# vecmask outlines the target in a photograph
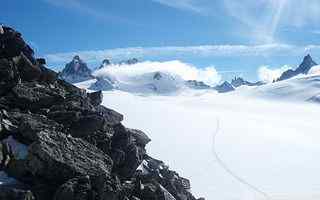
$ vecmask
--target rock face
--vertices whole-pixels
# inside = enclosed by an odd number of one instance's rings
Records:
[[[226,81],[224,82],[220,85],[214,87],[214,89],[218,91],[219,93],[223,93],[230,92],[235,90],[234,87],[228,82]]]
[[[240,77],[236,77],[231,81],[231,85],[236,88],[244,85],[247,86],[259,86],[264,84],[265,83],[258,81],[260,82],[254,82],[254,83],[247,81]]]
[[[17,60],[2,54],[0,61],[0,164],[0,199],[21,200],[137,200],[197,200],[189,191],[190,185],[188,180],[179,176],[176,172],[172,171],[161,161],[154,159],[147,154],[145,147],[151,140],[145,133],[139,130],[126,128],[121,123],[123,116],[115,111],[100,105],[103,97],[101,91],[90,93],[78,88],[67,82],[58,78],[58,74],[48,69],[43,65],[44,61],[31,65],[27,57],[19,56]],[[79,57],[75,57],[73,61],[68,64],[64,74],[68,72],[83,72],[89,77],[89,71],[83,66]],[[15,48],[14,44],[9,49]]]
[[[86,63],[82,61],[78,55],[76,55],[70,63],[66,64],[65,68],[63,70],[60,74],[60,77],[64,80],[68,82],[73,83],[79,82],[91,79],[94,77],[90,74],[92,73],[90,69],[88,67]]]
[[[312,57],[308,54],[308,55],[304,57],[303,61],[296,70],[294,70],[290,69],[284,72],[283,73],[277,81],[281,81],[284,80],[289,79],[300,74],[307,74],[311,68],[318,64],[314,61],[313,61]]]

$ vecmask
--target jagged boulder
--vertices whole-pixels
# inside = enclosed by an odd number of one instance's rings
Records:
[[[92,199],[93,200],[95,194],[93,193],[91,184],[89,176],[81,176],[83,177],[75,178],[71,179],[64,184],[59,187],[54,196],[54,200],[88,200]]]
[[[59,90],[59,88],[53,88],[52,86],[48,85],[40,85],[34,82],[27,82],[23,83],[20,83],[15,86],[7,97],[9,99],[9,103],[11,107],[17,107],[24,110],[38,110],[44,108],[48,108],[63,101],[65,97],[63,91]]]
[[[140,194],[138,197],[142,199],[140,200],[176,200],[165,188],[158,183],[156,182],[152,182],[154,183],[149,183],[141,184],[141,189]]]
[[[11,113],[10,114],[13,119],[14,118],[17,122],[19,129],[18,133],[15,134],[15,138],[16,137],[22,142],[26,144],[30,144],[37,140],[38,138],[38,134],[42,131],[54,132],[59,131],[57,132],[63,131],[63,125],[59,124],[58,123],[54,121],[49,119],[43,115],[31,114],[26,114],[15,112]]]
[[[112,175],[102,174],[104,175],[97,176],[93,176],[91,179],[93,190],[96,191],[97,199],[101,199],[101,200],[105,199],[112,200],[116,200],[120,199],[121,193],[120,195],[121,189],[121,184],[119,179],[116,175]]]
[[[12,89],[12,88],[18,84],[20,80],[20,76],[18,75],[18,71],[16,67],[13,62],[8,60],[9,59],[0,59],[0,95],[2,95],[6,93]]]
[[[138,191],[134,194],[141,199],[145,199],[154,198],[152,194],[150,198],[150,193],[155,193],[160,196],[159,199],[171,199],[172,197],[177,200],[197,200],[189,191],[190,187],[191,188],[189,180],[179,176],[179,174],[174,171],[169,170],[168,166],[165,165],[162,161],[158,160],[146,155],[144,160],[137,170],[137,179],[142,186],[138,187]],[[144,187],[145,189],[147,185],[147,190],[143,191]]]
[[[136,144],[140,146],[145,147],[151,140],[143,131],[135,129],[130,129],[128,128],[126,129],[134,139]]]
[[[57,73],[54,71],[45,67],[44,65],[40,65],[41,73],[39,80],[42,82],[43,82],[51,84],[57,83],[56,82],[58,78],[58,73]]]
[[[35,64],[34,64],[22,53],[17,57],[15,58],[15,62],[18,64],[16,64],[20,73],[20,76],[23,81],[32,81],[39,80],[39,79],[41,75],[41,70],[39,66]]]
[[[101,104],[103,99],[103,96],[102,91],[98,91],[96,92],[88,93],[88,98],[89,98],[91,103],[93,106],[97,106]]]
[[[17,132],[18,128],[18,126],[14,124],[13,124],[12,120],[6,110],[1,110],[0,113],[0,140],[2,140],[8,137],[10,134],[15,133]]]
[[[75,178],[71,179],[64,184],[59,187],[54,196],[54,200],[97,200],[116,200],[120,199],[121,185],[119,179],[115,176],[102,175],[97,177],[89,176],[82,176]]]
[[[138,167],[142,163],[145,153],[146,153],[144,147],[139,146],[136,141],[143,142],[148,139],[143,138],[144,140],[140,139],[143,137],[136,139],[130,130],[131,129],[126,129],[123,125],[119,124],[119,125],[115,126],[115,133],[112,140],[111,147],[112,148],[111,153],[111,157],[116,161],[113,170],[120,175],[124,179],[132,177]]]
[[[105,107],[105,106],[100,105],[95,108],[95,109],[98,114],[102,116],[103,116],[106,121],[107,124],[111,125],[115,125],[120,124],[120,123],[123,119],[123,115],[111,109]]]
[[[5,58],[12,59],[18,56],[22,53],[26,56],[31,63],[36,64],[36,61],[34,57],[34,52],[32,48],[26,43],[22,37],[21,33],[15,30],[10,27],[1,25],[0,42],[0,47],[1,45],[0,52],[0,59]]]
[[[31,172],[34,176],[41,177],[51,183],[62,184],[74,177],[83,175],[96,176],[103,174],[110,174],[112,167],[112,161],[109,156],[105,154],[94,146],[80,139],[69,137],[61,132],[39,132],[37,141],[29,146],[26,166],[27,170]]]

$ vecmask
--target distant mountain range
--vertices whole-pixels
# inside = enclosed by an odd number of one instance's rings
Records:
[[[251,87],[264,85],[264,83],[260,81],[256,82],[251,82],[246,80],[241,77],[236,77],[229,82],[225,81],[221,84],[213,87],[201,81],[195,80],[184,80],[179,76],[165,72],[159,71],[137,75],[126,80],[119,79],[105,75],[104,76],[94,77],[91,70],[89,69],[87,65],[79,56],[75,56],[71,62],[67,63],[60,75],[61,78],[69,82],[74,83],[91,80],[91,85],[87,87],[92,90],[103,90],[103,91],[115,89],[129,92],[148,93],[170,93],[179,91],[182,89],[209,90],[215,90],[220,93],[224,93],[233,91],[243,86]],[[307,54],[297,69],[285,71],[276,82],[285,80],[301,74],[307,74],[313,66],[318,65],[313,60],[311,56]],[[117,65],[121,68],[121,65],[134,65],[140,62],[137,58],[133,58],[115,63],[113,63],[108,59],[104,59],[98,69],[98,71],[106,67],[113,65]]]
[[[124,60],[123,60],[119,62],[114,63],[110,60],[109,59],[105,59],[103,60],[101,65],[99,66],[99,70],[100,69],[107,66],[114,65],[129,65],[138,64],[136,63],[141,62],[136,58],[130,58],[132,59]]]

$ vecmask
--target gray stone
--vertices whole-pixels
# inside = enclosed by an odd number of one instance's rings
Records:
[[[97,176],[103,174],[109,174],[112,168],[112,160],[105,154],[94,146],[83,140],[66,136],[65,134],[57,132],[52,133],[42,132],[37,135],[39,136],[38,141],[29,146],[29,152],[27,159],[26,167],[34,176],[41,177],[46,180],[51,181],[51,183],[57,183],[61,184],[74,177],[84,175]]]

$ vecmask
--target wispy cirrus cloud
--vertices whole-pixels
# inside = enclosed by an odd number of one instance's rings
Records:
[[[115,21],[127,24],[137,24],[135,23],[134,23],[128,19],[120,17],[116,15],[108,14],[108,12],[99,10],[99,9],[91,7],[90,4],[84,2],[80,0],[40,0],[42,1],[49,4],[53,6],[60,7],[72,10],[81,13],[105,22]]]
[[[214,1],[208,0],[151,0],[160,3],[164,5],[182,10],[191,11],[208,17],[212,17],[212,14],[219,9],[219,14],[226,17],[230,17],[238,21],[237,27],[234,27],[238,34],[246,38],[255,44],[268,44],[277,42],[281,43],[280,38],[278,34],[281,33],[283,27],[292,27],[300,29],[304,31],[306,27],[320,29],[319,25],[320,15],[320,0],[314,0],[303,1],[299,0],[220,0]]]
[[[247,26],[250,31],[245,32],[248,36],[253,38],[258,43],[269,43],[278,42],[276,36],[277,32],[281,31],[281,27],[289,27],[302,28],[308,26],[318,26],[318,22],[320,19],[320,0],[310,0],[306,1],[296,0],[244,0],[240,1],[230,0],[223,0],[228,15],[229,15],[240,21],[242,23]]]
[[[203,13],[204,9],[203,5],[205,4],[199,3],[202,0],[198,1],[200,0],[151,0],[153,1],[164,5],[167,6],[183,10],[187,10],[199,13]]]
[[[177,57],[181,56],[186,57],[211,57],[209,58],[218,57],[244,57],[261,56],[265,57],[270,56],[300,56],[309,53],[320,54],[320,46],[318,45],[298,46],[282,44],[268,44],[266,45],[214,45],[192,46],[178,46],[156,47],[141,47],[123,48],[100,50],[83,51],[62,53],[57,53],[45,55],[45,57],[48,61],[48,63],[64,63],[71,60],[74,55],[79,55],[88,62],[99,62],[106,58],[111,58],[115,60],[132,58],[134,57],[138,58],[159,57],[168,57],[173,56]]]

